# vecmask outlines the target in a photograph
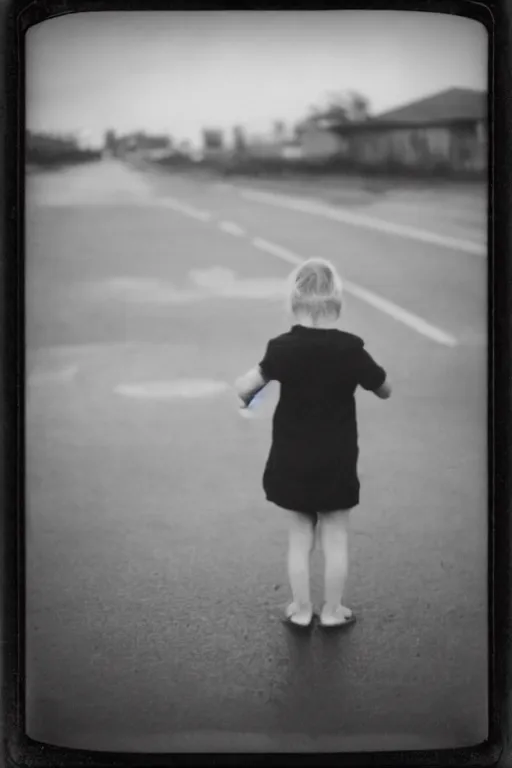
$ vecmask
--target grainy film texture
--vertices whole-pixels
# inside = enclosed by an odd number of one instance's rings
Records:
[[[27,33],[26,173],[27,723],[29,737],[59,746],[122,751],[345,751],[456,747],[477,744],[487,737],[487,320],[487,32],[478,22],[438,13],[348,12],[80,13],[45,21]],[[290,597],[287,563],[289,513],[267,501],[261,485],[281,386],[272,380],[242,419],[234,381],[262,361],[268,340],[291,329],[287,300],[290,271],[312,256],[330,260],[342,279],[342,313],[337,327],[359,336],[389,377],[394,392],[387,403],[360,388],[356,391],[361,502],[350,514],[349,567],[343,598],[358,620],[327,634],[317,620],[303,633],[281,622]],[[324,569],[319,534],[311,560],[311,601],[317,613],[322,607]]]

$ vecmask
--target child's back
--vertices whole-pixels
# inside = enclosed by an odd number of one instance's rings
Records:
[[[289,509],[327,511],[354,507],[359,502],[359,484],[357,478],[357,463],[358,453],[355,391],[358,385],[370,390],[377,390],[385,380],[385,371],[366,353],[361,338],[334,328],[315,328],[295,324],[290,331],[270,341],[260,367],[265,378],[280,381],[281,395],[274,415],[272,447],[264,477],[264,486],[268,500]]]

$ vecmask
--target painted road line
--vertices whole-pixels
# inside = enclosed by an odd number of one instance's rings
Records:
[[[341,223],[365,228],[434,245],[482,256],[487,255],[487,249],[485,245],[471,240],[463,240],[412,227],[383,220],[352,213],[346,210],[327,205],[315,200],[298,198],[244,188],[240,193],[244,198],[313,215],[322,216]]]
[[[343,280],[343,290],[349,294],[370,305],[411,328],[420,334],[438,343],[451,347],[457,346],[458,342],[453,336],[427,322],[422,318],[404,309],[390,301],[354,283]],[[302,263],[304,259],[290,251],[268,241],[256,237],[252,242],[254,246],[295,265]]]
[[[262,250],[285,260],[292,264],[297,265],[302,263],[304,259],[282,247],[261,238],[254,238],[252,242],[254,246]]]
[[[171,198],[158,198],[158,204],[164,207],[168,207],[176,211],[200,221],[206,222],[212,220],[212,215],[210,212],[198,209]]]
[[[245,230],[238,225],[232,222],[226,221],[222,221],[219,225],[220,229],[225,232],[235,236],[241,237],[245,235]]]
[[[418,316],[413,314],[393,303],[362,287],[344,280],[343,287],[346,292],[374,307],[380,310],[397,320],[407,325],[415,330],[419,333],[443,345],[451,347],[457,346],[457,340],[451,335],[432,325]]]

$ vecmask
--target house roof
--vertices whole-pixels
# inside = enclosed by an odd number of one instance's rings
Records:
[[[487,111],[487,94],[483,91],[460,88],[452,88],[437,94],[416,101],[401,107],[377,115],[374,119],[380,123],[421,123],[444,122],[485,119]]]
[[[485,120],[487,113],[487,96],[485,92],[469,89],[453,88],[369,118],[363,121],[353,122],[340,122],[334,118],[328,119],[319,115],[313,122],[320,128],[344,135],[356,132],[363,128],[367,130],[375,130],[392,127],[397,128],[408,128],[418,125],[426,126],[431,125],[445,125],[468,121]],[[306,127],[308,120],[299,126],[299,132]]]

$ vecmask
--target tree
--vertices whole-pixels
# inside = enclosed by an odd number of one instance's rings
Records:
[[[233,130],[233,145],[236,152],[243,152],[246,148],[247,141],[245,132],[242,126],[235,126]]]
[[[276,120],[273,124],[273,135],[276,140],[283,140],[286,135],[286,125],[284,121],[280,120]]]
[[[105,132],[104,145],[105,149],[109,151],[114,152],[116,148],[117,144],[117,139],[115,131],[110,129]]]
[[[370,112],[370,107],[369,100],[362,94],[356,91],[347,90],[336,92],[328,92],[321,101],[317,105],[313,105],[310,110],[310,118],[317,118],[332,119],[342,122],[356,122],[368,119]]]

